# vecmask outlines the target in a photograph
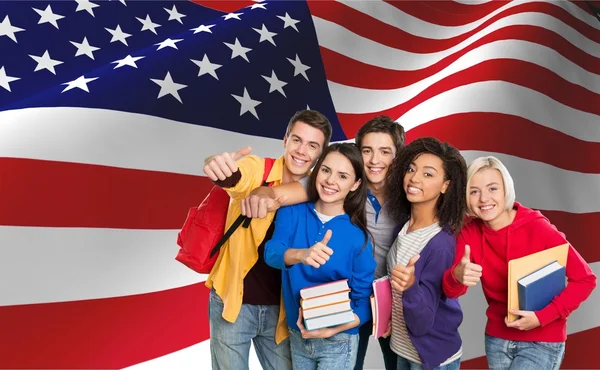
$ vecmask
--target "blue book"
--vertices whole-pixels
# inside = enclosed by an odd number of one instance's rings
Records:
[[[555,261],[518,280],[519,309],[527,311],[536,311],[540,310],[549,304],[555,296],[559,295],[566,286],[566,279],[565,267]]]
[[[352,310],[346,310],[348,311],[339,312],[317,317],[306,319],[304,321],[304,325],[307,330],[312,330],[329,327],[336,326],[344,324],[351,322],[355,320],[354,314]]]

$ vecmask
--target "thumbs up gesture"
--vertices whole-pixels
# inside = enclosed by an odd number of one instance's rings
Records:
[[[415,278],[414,273],[415,269],[415,265],[420,257],[419,253],[410,259],[406,266],[399,264],[395,265],[391,275],[391,284],[394,289],[399,292],[404,292],[413,285]]]
[[[327,245],[332,236],[332,230],[327,230],[322,240],[316,243],[311,247],[305,250],[305,251],[301,258],[302,263],[309,265],[313,267],[318,268],[327,262],[332,254],[333,254],[333,250],[329,247]]]
[[[462,284],[469,287],[474,286],[479,282],[482,275],[482,266],[481,266],[470,261],[470,246],[465,244],[465,250],[460,262],[453,270],[453,274],[457,280]]]
[[[238,171],[238,167],[236,163],[237,160],[251,153],[252,149],[251,147],[246,147],[235,152],[226,152],[206,158],[203,169],[205,174],[213,181],[224,180],[229,177],[234,173]]]

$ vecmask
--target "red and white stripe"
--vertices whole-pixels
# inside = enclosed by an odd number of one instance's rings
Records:
[[[598,176],[600,167],[593,158],[600,158],[600,24],[583,3],[526,1],[512,2],[463,1],[459,2],[314,2],[310,3],[331,94],[339,118],[348,137],[352,137],[360,125],[374,115],[385,114],[396,118],[408,131],[408,140],[423,136],[435,136],[458,147],[468,161],[480,155],[493,154],[503,160],[515,178],[517,198],[529,206],[540,209],[564,232],[596,272],[600,271],[600,251],[594,242],[593,227],[600,219]],[[592,308],[600,298],[597,291],[570,319],[568,347],[564,367],[600,367],[600,362],[583,354],[600,335],[600,316]],[[480,290],[468,294],[462,301],[466,319],[461,329],[465,345],[464,360],[481,357],[465,363],[465,367],[484,367],[482,336],[485,302]]]
[[[0,113],[0,226],[3,256],[0,262],[0,368],[121,368],[148,369],[209,367],[207,295],[202,276],[175,262],[175,237],[190,205],[199,203],[211,185],[202,173],[202,159],[211,154],[251,145],[259,155],[277,157],[281,152],[281,141],[250,136],[130,113],[73,108],[35,108]],[[600,223],[600,104],[600,23],[581,3],[524,1],[512,3],[490,1],[462,0],[458,2],[309,2],[336,111],[348,137],[353,137],[358,127],[376,114],[389,114],[403,124],[411,138],[433,135],[458,147],[468,160],[487,153],[500,156],[515,178],[517,199],[531,207],[540,209],[559,227],[599,275],[600,257],[593,228]],[[592,308],[600,303],[600,294],[597,290],[570,319],[565,367],[600,367],[600,361],[585,353],[600,336],[600,315]],[[465,368],[484,367],[482,340],[485,302],[480,290],[474,289],[461,300],[466,319],[461,329],[464,343]],[[365,368],[384,368],[376,343],[371,344]],[[251,368],[260,368],[254,355]]]

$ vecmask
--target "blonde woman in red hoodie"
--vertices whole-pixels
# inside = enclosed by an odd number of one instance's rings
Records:
[[[467,194],[467,206],[472,220],[464,226],[457,238],[455,264],[444,274],[443,285],[444,293],[450,298],[456,298],[466,293],[467,289],[481,281],[484,294],[489,305],[486,312],[488,320],[485,331],[485,350],[490,369],[559,369],[564,355],[567,317],[587,299],[596,285],[596,277],[588,265],[576,250],[570,245],[567,260],[566,273],[568,280],[567,288],[544,308],[538,311],[512,311],[519,319],[508,323],[507,312],[508,261],[566,243],[565,235],[556,229],[545,216],[516,202],[513,180],[505,166],[494,156],[476,158],[468,167]]]

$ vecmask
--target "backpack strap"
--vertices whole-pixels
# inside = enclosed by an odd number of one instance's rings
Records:
[[[266,181],[269,175],[275,161],[275,159],[271,158],[264,158],[265,163],[264,164],[264,169],[262,181],[262,186],[270,186],[273,184]],[[245,217],[245,221],[244,219],[242,226],[245,228],[248,228],[251,220],[251,218],[249,218]]]
[[[251,220],[252,219],[240,214],[236,220],[233,223],[226,231],[223,236],[213,248],[211,251],[210,256],[211,258],[219,251],[222,246],[237,229],[243,224],[243,228],[248,228]],[[262,179],[263,183],[262,186],[269,186],[273,183],[267,183],[267,179],[273,166],[275,159],[271,158],[265,158],[263,177]]]
[[[263,180],[262,178],[263,184],[263,186],[270,186],[270,184],[266,181],[269,175],[274,164],[275,160],[274,158],[265,158]]]

